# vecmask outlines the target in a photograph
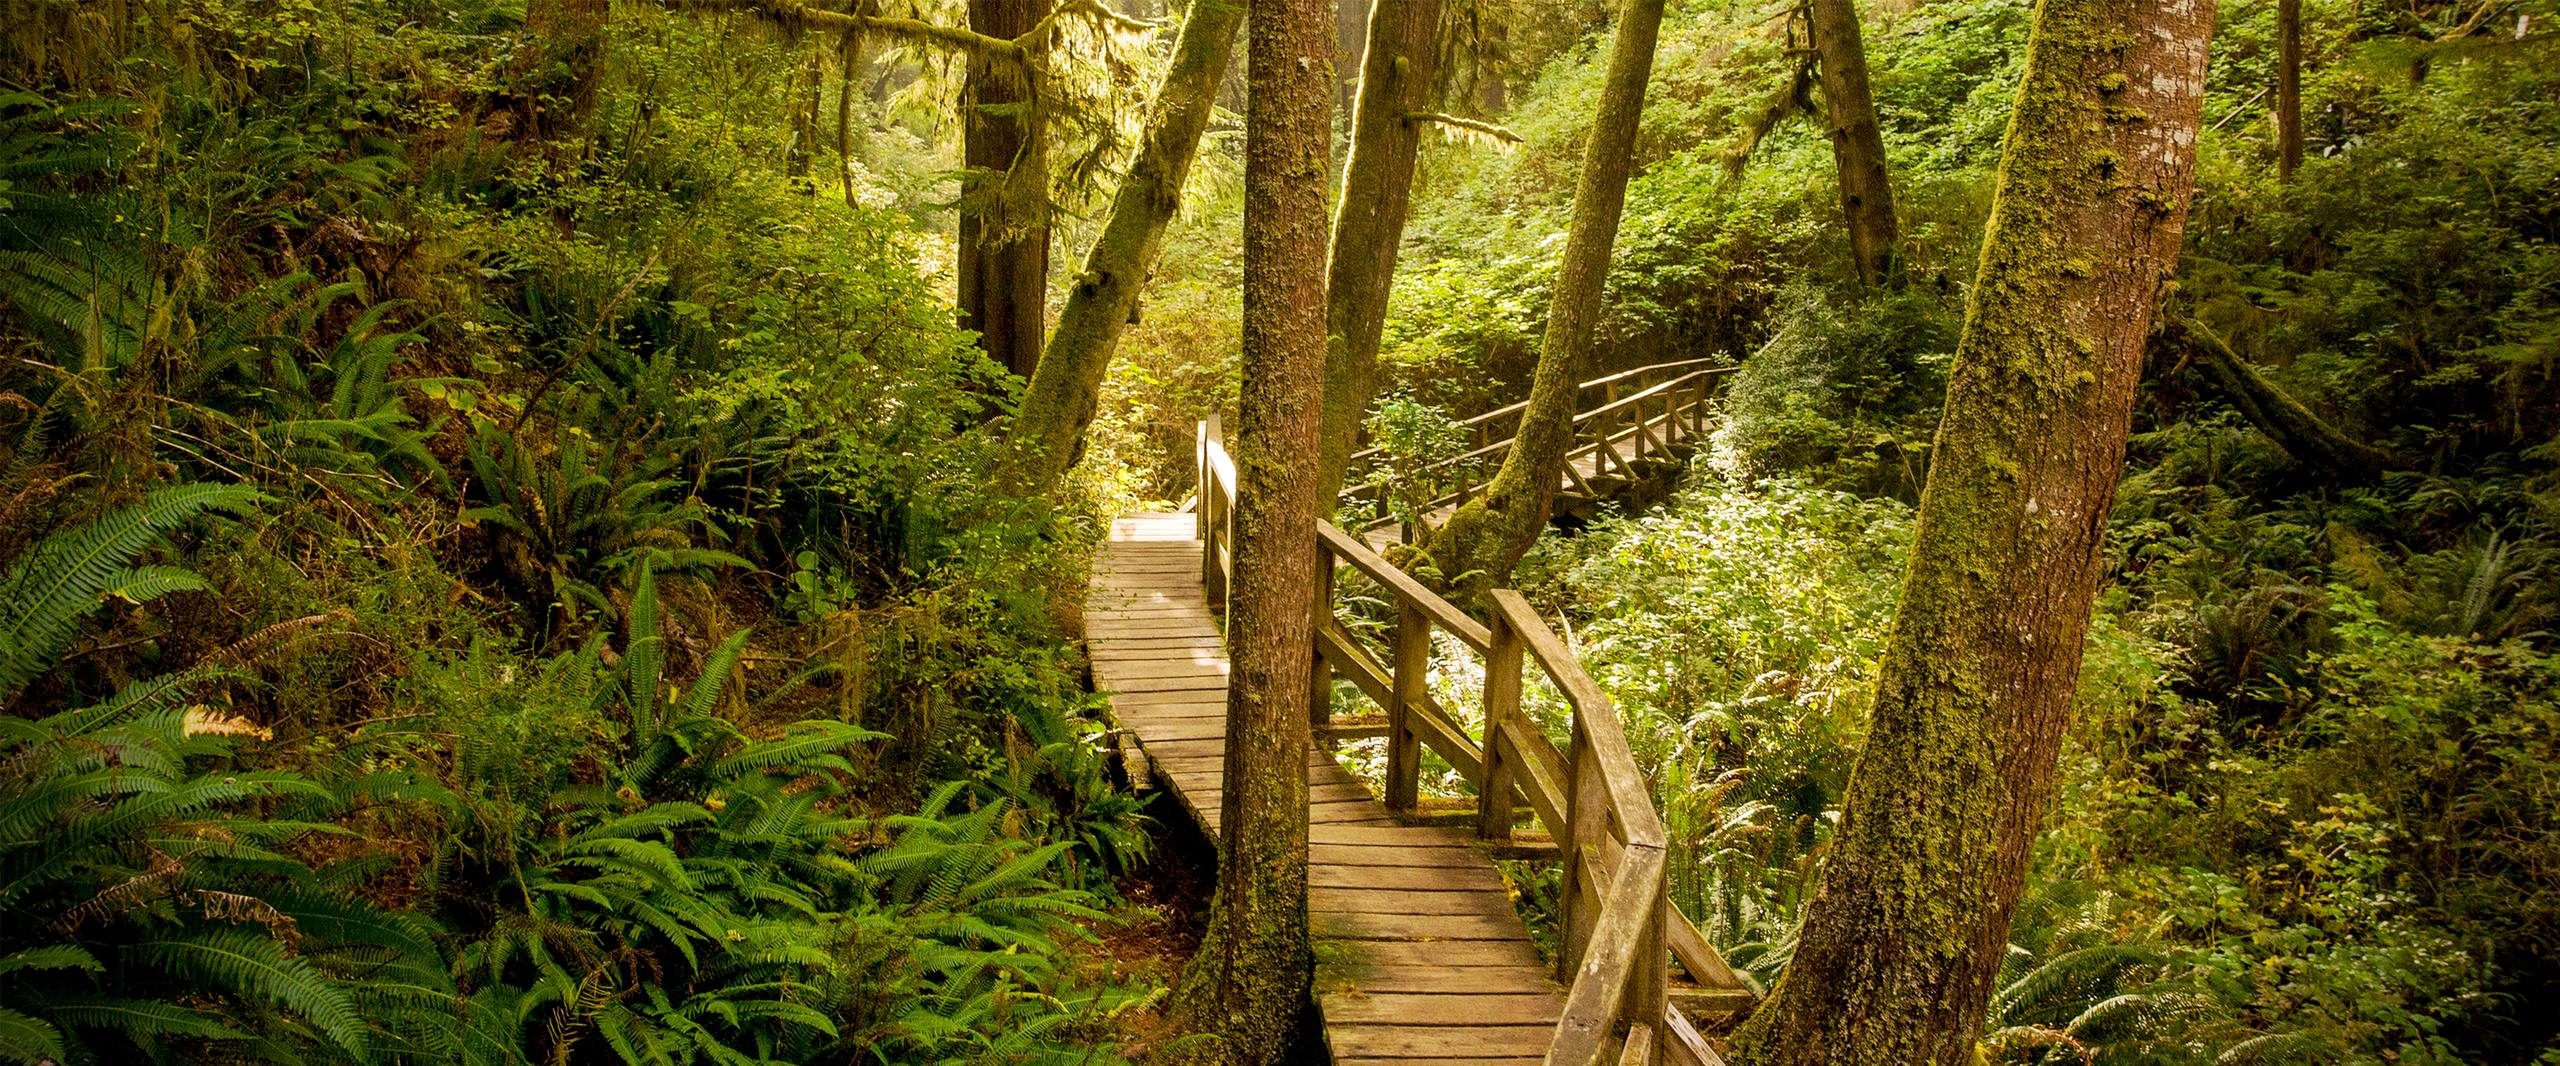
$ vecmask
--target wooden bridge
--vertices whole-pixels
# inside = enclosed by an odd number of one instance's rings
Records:
[[[1318,743],[1308,752],[1311,926],[1318,941],[1315,995],[1328,1051],[1338,1065],[1407,1066],[1474,1064],[1718,1064],[1690,1019],[1749,1005],[1751,993],[1666,895],[1667,842],[1646,781],[1632,759],[1617,713],[1557,636],[1515,592],[1496,590],[1490,622],[1477,621],[1379,557],[1362,539],[1324,522],[1316,528],[1324,590],[1308,701]],[[1203,426],[1198,512],[1130,514],[1117,521],[1094,575],[1084,618],[1096,682],[1168,791],[1215,839],[1220,821],[1228,666],[1217,614],[1231,577],[1235,468],[1221,441]],[[1626,472],[1703,431],[1703,377],[1688,369],[1585,412],[1591,468],[1566,479],[1598,492],[1596,473]],[[1552,860],[1564,871],[1556,957],[1542,961],[1491,857]],[[1482,662],[1481,716],[1454,714],[1429,691],[1435,632]],[[1326,749],[1361,736],[1385,738],[1384,790],[1376,794],[1341,767]],[[1524,680],[1542,675],[1571,714],[1564,744],[1554,741],[1523,708]],[[1426,752],[1461,777],[1476,799],[1469,810],[1420,795]],[[1379,714],[1332,719],[1338,678],[1378,707]],[[1336,604],[1336,579],[1373,585],[1372,596]]]
[[[1578,386],[1573,445],[1569,451],[1552,513],[1558,517],[1588,518],[1598,505],[1645,484],[1657,470],[1684,457],[1709,430],[1710,402],[1731,368],[1714,366],[1710,360],[1687,360],[1640,367],[1583,382]],[[1425,466],[1417,480],[1455,482],[1447,490],[1427,499],[1403,501],[1406,509],[1420,514],[1425,525],[1436,526],[1483,486],[1481,480],[1467,475],[1483,470],[1510,449],[1528,405],[1524,400],[1463,421],[1474,442],[1469,452]],[[1376,447],[1352,454],[1342,498],[1347,518],[1373,547],[1407,539],[1393,498],[1380,481],[1383,454]]]

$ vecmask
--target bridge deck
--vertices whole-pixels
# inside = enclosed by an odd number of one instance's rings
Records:
[[[1308,753],[1310,800],[1310,911],[1318,958],[1316,993],[1327,1042],[1336,1063],[1417,1066],[1533,1063],[1543,1060],[1564,1003],[1511,904],[1507,887],[1484,853],[1457,830],[1399,824],[1364,786],[1320,750]],[[1119,723],[1134,732],[1169,791],[1215,839],[1222,788],[1227,660],[1217,622],[1205,605],[1200,584],[1201,554],[1192,514],[1133,514],[1119,519],[1097,564],[1084,614],[1097,688],[1109,694]]]

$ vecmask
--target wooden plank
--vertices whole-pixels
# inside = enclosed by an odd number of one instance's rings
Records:
[[[1337,1057],[1333,1059],[1334,1066],[1543,1066],[1544,1058],[1535,1056],[1514,1057],[1478,1057],[1456,1058],[1448,1057],[1351,1058]]]
[[[1394,889],[1417,891],[1445,891],[1466,890],[1502,894],[1508,892],[1505,883],[1486,861],[1471,867],[1434,867],[1309,865],[1310,885],[1345,888]]]
[[[1311,914],[1311,929],[1317,937],[1348,940],[1404,940],[1507,941],[1527,942],[1525,928],[1516,916],[1450,915],[1409,915]]]
[[[1373,846],[1314,843],[1309,848],[1310,865],[1439,868],[1478,868],[1485,864],[1487,857],[1483,851],[1472,847],[1412,846]]]
[[[1337,1061],[1361,1058],[1468,1057],[1544,1057],[1552,1029],[1547,1025],[1488,1026],[1471,1029],[1424,1025],[1328,1025],[1327,1042]]]
[[[1441,993],[1355,993],[1326,996],[1321,1004],[1328,1027],[1370,1024],[1395,1024],[1449,1027],[1460,1026],[1553,1026],[1561,1010],[1560,998],[1552,993],[1520,994]]]
[[[1445,846],[1471,847],[1474,838],[1465,833],[1441,827],[1421,826],[1400,826],[1388,831],[1331,829],[1311,831],[1311,842],[1350,845]]]
[[[1514,940],[1395,941],[1381,940],[1344,940],[1323,942],[1317,946],[1318,958],[1353,975],[1378,972],[1409,966],[1501,967],[1516,968],[1543,976],[1546,970],[1534,947],[1524,939]]]
[[[1209,691],[1223,693],[1229,683],[1225,674],[1208,673],[1184,676],[1117,678],[1110,685],[1110,695]]]
[[[1363,966],[1355,964],[1320,965],[1314,983],[1320,995],[1356,990],[1371,993],[1404,992],[1445,992],[1452,988],[1463,988],[1483,994],[1534,993],[1560,997],[1560,991],[1532,961],[1529,965],[1513,962],[1481,966],[1431,965]]]
[[[1159,658],[1112,660],[1094,664],[1097,677],[1120,679],[1189,676],[1212,676],[1222,678],[1229,676],[1230,671],[1226,663],[1197,653],[1175,653]]]
[[[1404,915],[1455,914],[1488,917],[1517,917],[1508,899],[1501,893],[1471,890],[1427,891],[1403,889],[1312,887],[1309,896],[1309,911],[1343,914]]]

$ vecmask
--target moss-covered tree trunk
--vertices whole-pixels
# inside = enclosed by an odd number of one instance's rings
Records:
[[[1328,0],[1254,0],[1249,28],[1244,240],[1243,377],[1238,429],[1234,580],[1229,590],[1229,681],[1219,870],[1209,927],[1182,977],[1174,1013],[1188,1031],[1218,1034],[1225,1062],[1238,1066],[1281,1062],[1307,998],[1313,963],[1308,938],[1306,763],[1311,745],[1307,699],[1316,587],[1315,522],[1321,517],[1315,456],[1322,428],[1321,391],[1325,341],[1323,252],[1332,101],[1332,26]]]
[[[962,90],[963,162],[968,176],[959,209],[957,283],[961,327],[979,332],[982,350],[1017,376],[1029,379],[1039,362],[1045,328],[1049,233],[1046,217],[1048,179],[1043,139],[1032,131],[1033,107],[1023,65],[990,54],[971,53]],[[988,37],[1010,40],[1030,31],[1048,11],[1050,0],[968,0],[970,29]]]
[[[1625,0],[1621,5],[1599,107],[1585,149],[1569,232],[1550,297],[1541,350],[1518,433],[1486,490],[1459,508],[1423,542],[1444,574],[1478,573],[1477,586],[1499,581],[1523,556],[1544,527],[1570,451],[1578,385],[1590,359],[1611,250],[1621,216],[1638,127],[1664,8],[1664,0]]]
[[[1109,364],[1161,249],[1165,230],[1179,208],[1182,189],[1227,70],[1237,29],[1244,18],[1243,0],[1192,0],[1169,66],[1150,103],[1138,153],[1114,198],[1109,218],[1070,285],[1044,354],[1026,389],[1011,434],[1013,453],[1008,476],[1012,489],[1025,494],[1046,492],[1080,456],[1084,433],[1094,417]]]
[[[2276,114],[2279,156],[2279,181],[2289,182],[2303,157],[2303,139],[2300,109],[2300,80],[2302,60],[2300,0],[2278,0],[2277,27],[2279,58],[2276,89]]]
[[[1338,491],[1374,387],[1377,359],[1399,247],[1407,218],[1422,124],[1414,115],[1428,111],[1440,61],[1441,0],[1388,0],[1370,9],[1350,143],[1327,258],[1328,349],[1324,392],[1325,428],[1322,454],[1323,490],[1328,495]]]
[[[1959,343],[1898,613],[1880,666],[1870,734],[1848,787],[1842,824],[1785,978],[1735,1037],[1735,1062],[1759,1066],[1971,1063],[2034,839],[2054,794],[2055,769],[2101,567],[2100,543],[2121,469],[2146,340],[2176,260],[2190,197],[2213,0],[2044,0],[2037,11],[1963,335]]]
[[[1898,226],[1885,151],[1868,77],[1858,14],[1853,0],[1810,0],[1809,10],[1813,44],[1819,60],[1819,82],[1825,103],[1828,135],[1833,151],[1845,226],[1861,283],[1869,285],[1889,284],[1899,271],[1894,270]]]

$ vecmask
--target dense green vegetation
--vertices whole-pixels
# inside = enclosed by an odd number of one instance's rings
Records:
[[[1116,1040],[1153,994],[1082,949],[1118,902],[1114,877],[1150,847],[1136,802],[1109,787],[1049,603],[1096,528],[1081,508],[1029,508],[985,494],[983,423],[1002,387],[934,289],[914,217],[922,142],[867,115],[854,202],[793,177],[789,108],[801,44],[756,22],[597,4],[139,3],[13,5],[0,98],[0,302],[9,307],[0,388],[4,739],[0,739],[0,1057],[11,1061],[1012,1062]]]
[[[1111,943],[1206,898],[1151,905],[1160,828],[1113,776],[1071,629],[1089,558],[1113,512],[1188,494],[1195,420],[1237,410],[1242,79],[1231,78],[1069,484],[1032,500],[999,489],[1017,381],[956,327],[950,273],[957,211],[960,59],[904,38],[862,42],[729,4],[613,0],[0,0],[0,916],[0,1062],[1108,1062],[1149,1051],[1179,945]],[[2560,248],[2560,7],[2549,0],[2304,0],[2306,160],[2288,182],[2275,168],[2276,4],[2221,5],[2186,254],[2146,371],[2052,819],[2040,839],[1980,1047],[1990,1063],[2560,1063]],[[1604,300],[1599,371],[1693,357],[1734,364],[1715,433],[1666,505],[1547,537],[1515,576],[1621,706],[1675,842],[1670,893],[1759,988],[1788,966],[1866,731],[2035,6],[2028,0],[1873,0],[1858,6],[1901,219],[1898,286],[1859,284],[1792,6],[1678,0],[1666,16]],[[1368,425],[1387,493],[1407,519],[1466,472],[1431,465],[1471,446],[1454,419],[1521,399],[1531,375],[1608,51],[1611,5],[1594,0],[1451,0],[1446,109],[1499,126],[1427,133]],[[1179,13],[1132,0],[1145,23],[1093,31],[1048,163],[1055,254],[1071,262],[1098,229]],[[2285,436],[2233,365],[2362,449],[2342,456]],[[1514,864],[1522,911],[1550,933],[1554,869]],[[1474,707],[1467,657],[1444,647],[1443,704]],[[887,13],[965,25],[958,0],[892,0]],[[1560,733],[1561,700],[1533,686],[1531,708]],[[1050,307],[1079,279],[1053,264]]]
[[[2389,469],[2345,477],[2262,436],[2184,350],[2155,350],[2110,537],[2110,571],[2065,758],[2062,810],[2043,838],[1983,1046],[1993,1061],[2549,1061],[2560,1049],[2547,1009],[2560,974],[2553,948],[2560,664],[2550,624],[2560,605],[2556,344],[2560,119],[2546,36],[2515,42],[2552,15],[2501,9],[2495,34],[2448,38],[2474,6],[2418,5],[2413,11],[2312,2],[2306,99],[2312,155],[2292,185],[2277,184],[2263,90],[2271,77],[2272,5],[2227,4],[2217,40],[2195,217],[2173,312],[2207,321],[2292,396],[2392,457]],[[1628,712],[1687,861],[1675,865],[1674,894],[1759,982],[1785,966],[1861,733],[1911,534],[1910,520],[1979,232],[2029,4],[1870,4],[1868,47],[1905,216],[1907,291],[1859,294],[1848,266],[1819,123],[1792,116],[1753,141],[1759,106],[1786,88],[1787,40],[1759,7],[1692,4],[1668,28],[1647,121],[1648,154],[1610,281],[1618,366],[1713,352],[1740,360],[1721,428],[1675,504],[1543,546],[1522,582],[1573,622],[1585,659]],[[1587,44],[1548,63],[1507,123],[1527,139],[1515,152],[1447,148],[1434,158],[1387,345],[1390,373],[1454,413],[1491,407],[1524,381],[1569,165],[1600,65]],[[1374,426],[1393,447],[1425,439],[1408,417]]]

